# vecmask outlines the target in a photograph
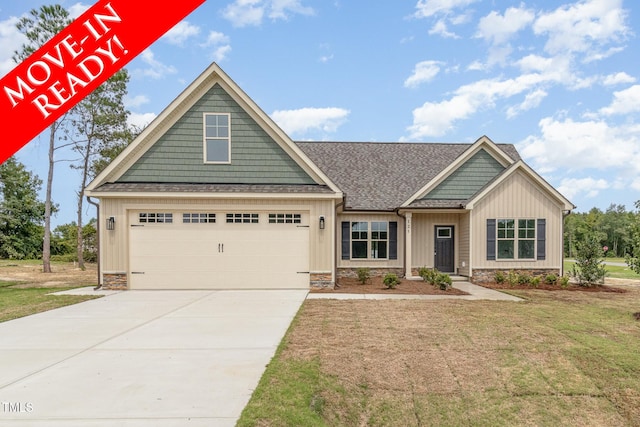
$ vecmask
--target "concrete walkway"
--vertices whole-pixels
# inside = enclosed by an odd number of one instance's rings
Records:
[[[506,301],[522,301],[522,299],[505,293],[475,285],[468,282],[458,281],[454,281],[453,287],[468,293],[470,295],[423,295],[401,294],[358,294],[336,293],[309,293],[306,299],[338,299],[342,300],[361,299],[373,300],[392,299],[408,299],[431,300],[448,300],[452,299],[463,300],[483,300]]]
[[[132,291],[113,293],[102,298],[6,322],[0,323],[0,426],[70,427],[123,426],[149,427],[188,426],[234,426],[297,311],[307,295],[307,290],[266,290],[262,291]],[[78,292],[94,292],[87,289]]]

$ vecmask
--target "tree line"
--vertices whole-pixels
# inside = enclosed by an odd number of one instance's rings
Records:
[[[85,256],[95,259],[95,244],[90,241],[95,234],[95,224],[83,225],[84,189],[91,179],[101,172],[135,137],[140,131],[127,125],[129,113],[124,104],[129,78],[127,70],[123,68],[58,120],[51,124],[48,130],[48,169],[44,201],[38,201],[37,195],[42,185],[40,178],[34,175],[13,157],[0,166],[0,258],[37,258],[42,260],[44,273],[51,272],[51,255],[69,255],[72,251],[68,239],[74,238],[73,252],[80,267],[84,269]],[[17,29],[26,36],[27,41],[13,56],[14,63],[20,63],[72,22],[67,9],[57,4],[44,6],[32,10],[16,24]],[[58,209],[53,200],[52,190],[56,163],[66,162],[70,167],[79,171],[80,178],[76,188],[77,202],[76,208],[77,218],[75,222],[51,230],[51,218]],[[59,154],[64,153],[72,158],[59,159]]]

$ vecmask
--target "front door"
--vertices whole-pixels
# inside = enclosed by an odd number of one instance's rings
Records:
[[[434,265],[437,270],[448,273],[454,273],[454,261],[455,257],[454,248],[454,226],[435,226],[435,244]]]

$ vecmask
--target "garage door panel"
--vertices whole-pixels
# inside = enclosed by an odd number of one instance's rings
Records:
[[[169,224],[153,224],[130,228],[130,270],[129,281],[131,289],[202,289],[309,288],[309,228],[291,224],[269,224],[262,218],[259,224],[184,224],[180,222]],[[130,220],[134,223],[139,214],[132,213]],[[181,218],[180,213],[174,213],[174,218]]]

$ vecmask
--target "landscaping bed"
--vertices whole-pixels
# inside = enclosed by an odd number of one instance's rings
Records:
[[[375,276],[368,279],[365,285],[361,284],[357,278],[340,278],[335,289],[312,289],[311,292],[318,293],[340,293],[363,294],[405,294],[428,295],[468,295],[468,293],[462,291],[451,287],[447,290],[442,290],[422,280],[410,280],[401,278],[399,283],[395,288],[389,289],[383,283],[383,277]]]

